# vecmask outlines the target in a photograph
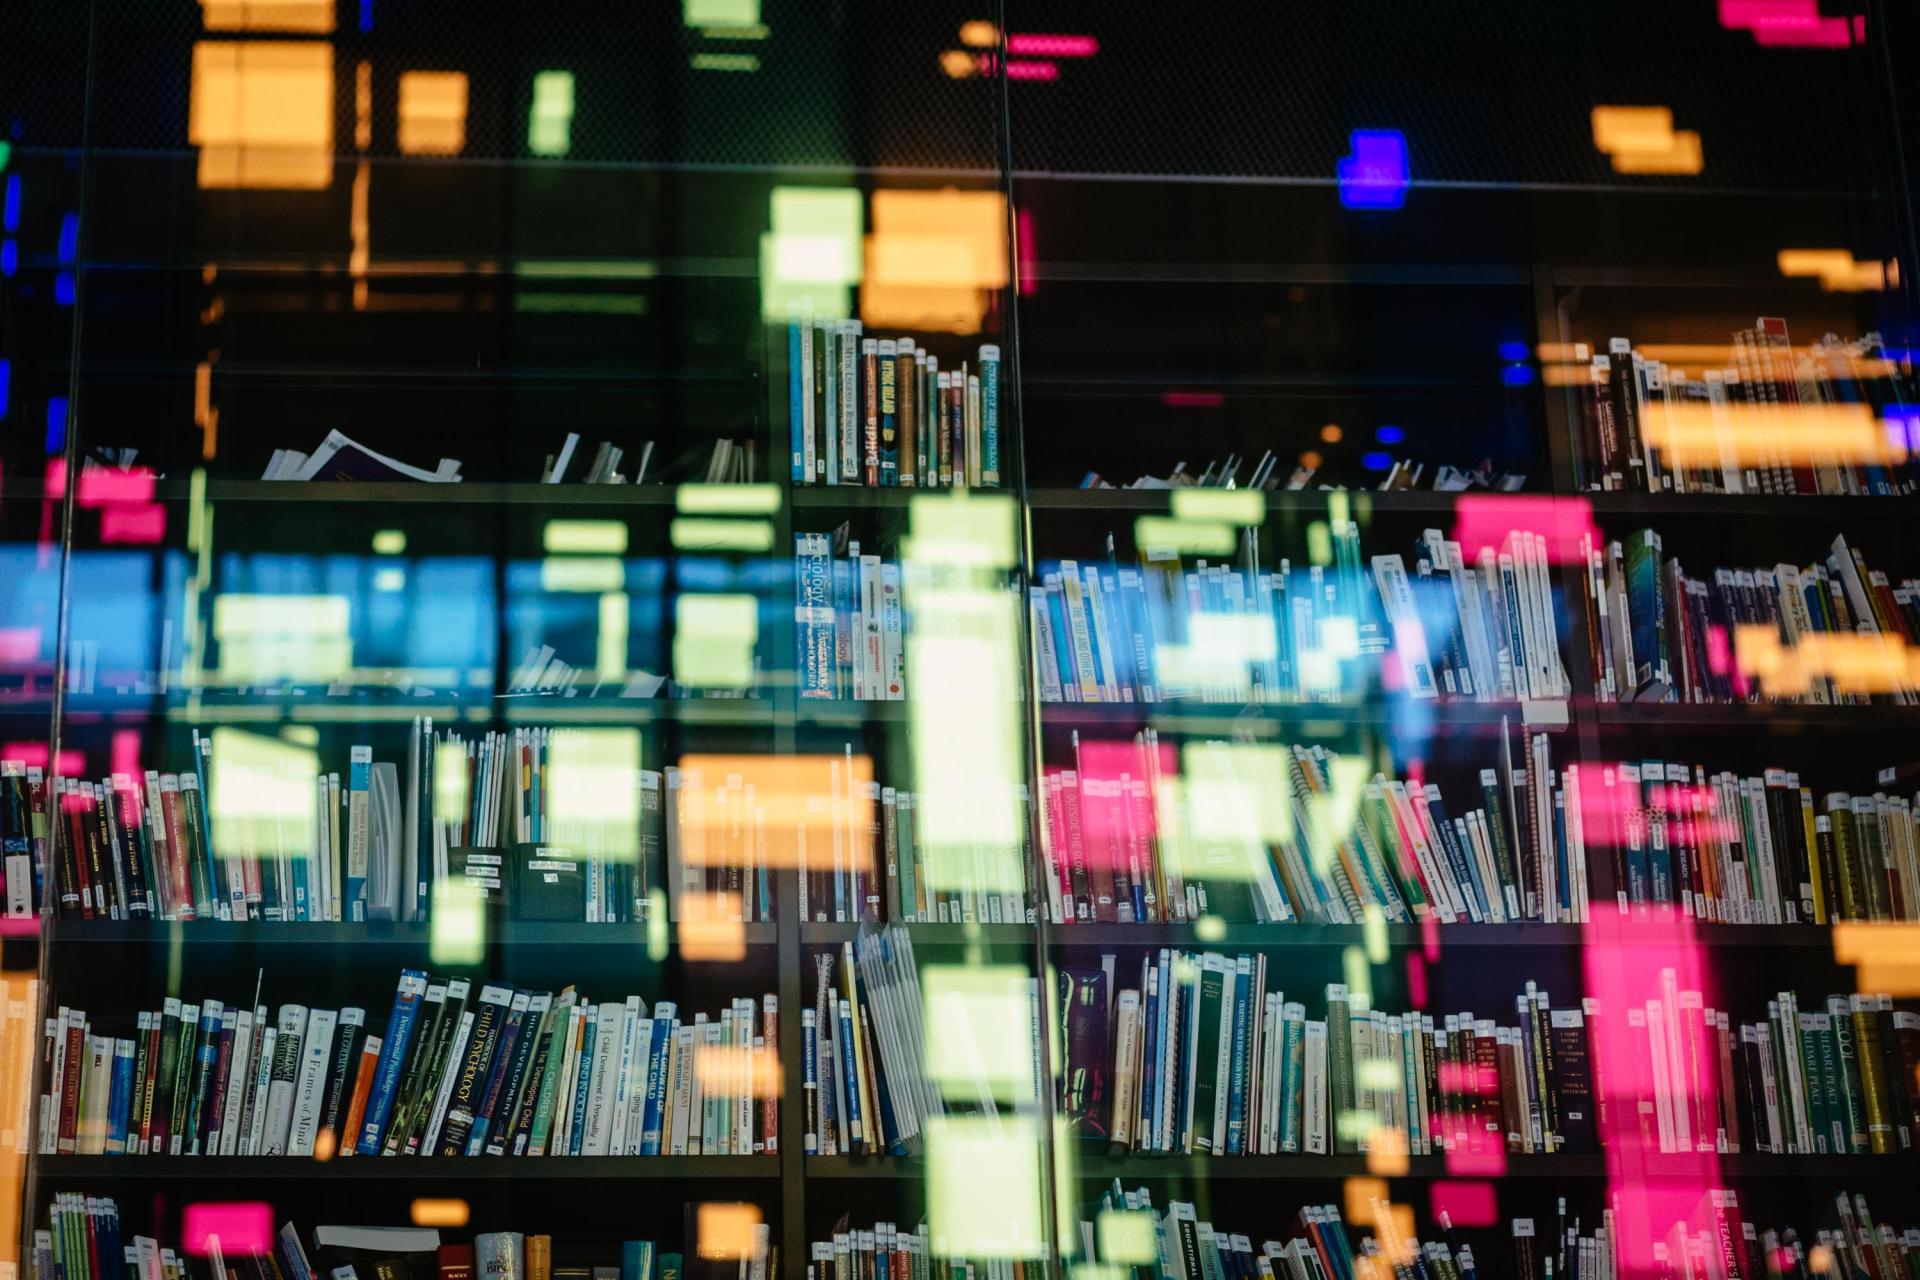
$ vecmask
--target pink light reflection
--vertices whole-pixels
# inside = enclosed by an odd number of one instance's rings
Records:
[[[42,633],[40,627],[21,627],[17,628],[0,628],[0,666],[26,666],[36,662],[40,653]]]
[[[1008,34],[1006,42],[1009,55],[1064,58],[1084,58],[1094,56],[1098,50],[1098,40],[1091,35],[1034,34]]]
[[[1163,406],[1179,408],[1217,408],[1224,405],[1225,397],[1223,392],[1215,391],[1176,391],[1168,390],[1161,393],[1160,399]]]
[[[1507,1171],[1507,1153],[1503,1147],[1491,1147],[1481,1150],[1475,1150],[1469,1145],[1457,1145],[1445,1151],[1445,1166],[1449,1174],[1470,1177],[1502,1177]]]
[[[0,759],[19,761],[28,768],[37,767],[46,768],[49,760],[49,746],[46,742],[18,741],[0,744]],[[59,756],[59,767],[55,772],[62,777],[78,777],[85,767],[82,752],[69,749],[61,752]]]
[[[1019,60],[1008,58],[1005,68],[1007,77],[1014,80],[1052,82],[1058,79],[1059,71],[1057,64],[1049,61]]]
[[[1759,45],[1770,47],[1842,48],[1865,38],[1865,17],[1824,16],[1818,11],[1817,0],[1719,0],[1719,21],[1728,30],[1749,30]]]
[[[1019,276],[1019,293],[1023,296],[1031,296],[1037,292],[1037,257],[1035,246],[1034,224],[1031,209],[1020,208],[1016,212],[1016,236]]]
[[[1431,1211],[1436,1220],[1444,1216],[1457,1226],[1466,1227],[1494,1226],[1498,1221],[1497,1199],[1492,1184],[1484,1182],[1466,1182],[1446,1180],[1435,1182],[1430,1189]]]
[[[136,730],[122,729],[114,732],[111,740],[110,755],[111,763],[110,772],[139,778],[143,773],[140,758],[140,735]]]
[[[1552,564],[1581,563],[1584,538],[1599,546],[1604,538],[1593,520],[1590,503],[1581,497],[1528,497],[1466,494],[1457,499],[1454,536],[1470,563],[1485,547],[1500,553],[1515,530],[1535,534],[1544,539],[1547,558]]]
[[[187,1205],[184,1210],[182,1232],[184,1248],[192,1256],[207,1256],[209,1240],[215,1241],[224,1257],[245,1254],[265,1255],[272,1246],[272,1207],[264,1202],[201,1202]]]
[[[1406,958],[1406,973],[1408,997],[1412,1007],[1416,1009],[1422,1009],[1426,1006],[1428,998],[1428,988],[1426,966],[1421,956],[1416,953],[1409,953]]]
[[[1587,1027],[1595,1061],[1597,1129],[1617,1214],[1620,1272],[1624,1275],[1651,1275],[1657,1266],[1651,1249],[1678,1220],[1703,1225],[1710,1190],[1725,1186],[1718,1155],[1711,1150],[1661,1154],[1655,1100],[1655,1075],[1648,1032],[1630,1025],[1629,1010],[1647,1011],[1651,1000],[1663,1000],[1665,971],[1672,971],[1671,990],[1700,992],[1704,1006],[1718,1007],[1704,951],[1695,939],[1690,918],[1673,919],[1664,943],[1646,943],[1644,930],[1635,931],[1613,903],[1595,901],[1585,931],[1584,962],[1587,990],[1592,1000]],[[1709,1122],[1720,1114],[1718,1070],[1690,1072],[1670,1094],[1676,1104]],[[1669,1061],[1683,1061],[1684,1050],[1669,1050]],[[1649,1176],[1656,1161],[1660,1177]]]
[[[162,541],[166,526],[166,511],[160,503],[149,503],[139,506],[110,507],[101,513],[100,540],[107,544],[153,545]]]

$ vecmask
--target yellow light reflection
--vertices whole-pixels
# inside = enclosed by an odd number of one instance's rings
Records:
[[[736,828],[735,811],[750,806],[754,835],[751,862],[774,868],[799,868],[803,847],[819,854],[839,843],[849,860],[849,875],[856,866],[870,875],[878,869],[872,844],[872,759],[865,755],[768,755],[695,753],[682,756],[680,767],[684,781],[679,802],[679,828],[686,846],[706,865],[749,864],[749,851],[727,839]],[[815,803],[820,797],[833,797],[832,807]]]
[[[1124,1266],[1147,1265],[1155,1263],[1158,1257],[1154,1219],[1147,1213],[1110,1210],[1100,1213],[1096,1221],[1096,1234],[1099,1256],[1107,1262]]]
[[[1777,405],[1736,403],[1718,404],[1668,403],[1661,412],[1645,414],[1640,423],[1646,445],[1662,451],[1674,467],[1720,467],[1725,460],[1747,465],[1792,465],[1827,466],[1842,462],[1894,465],[1906,460],[1906,449],[1864,403]]]
[[[1231,525],[1254,526],[1264,523],[1266,504],[1264,492],[1256,490],[1234,490],[1193,488],[1172,491],[1171,512],[1177,520],[1212,521]]]
[[[925,1053],[929,1077],[948,1099],[961,1104],[992,1099],[1004,1103],[1031,1103],[1034,1099],[1032,1006],[1026,969],[1017,965],[978,966],[930,965],[922,971]]]
[[[257,188],[322,189],[331,184],[333,132],[333,52],[330,44],[315,42],[251,41],[202,41],[194,45],[187,140],[201,149],[196,180],[201,188]]]
[[[1616,173],[1698,174],[1703,168],[1703,152],[1700,134],[1690,130],[1674,130],[1671,110],[1665,107],[1596,106],[1591,114],[1595,147],[1608,155]]]
[[[1778,268],[1783,275],[1791,277],[1816,277],[1825,291],[1834,292],[1882,291],[1899,281],[1897,260],[1861,262],[1845,249],[1781,249],[1777,258]]]
[[[762,1217],[758,1208],[750,1204],[706,1202],[698,1205],[696,1213],[697,1254],[706,1259],[748,1258],[752,1255],[756,1230],[761,1226]]]
[[[486,945],[486,914],[482,886],[459,878],[445,877],[434,881],[431,908],[430,958],[434,964],[455,966],[477,964],[484,958]]]
[[[468,79],[464,73],[453,71],[408,71],[399,77],[399,116],[398,139],[401,153],[411,155],[457,155],[464,149],[468,102]]]
[[[319,773],[318,751],[279,739],[220,725],[211,731],[213,762],[209,803],[214,829],[214,845],[223,857],[306,857],[313,848],[316,800],[315,781]]]
[[[702,1088],[710,1094],[732,1093],[737,1095],[744,1086],[749,1095],[758,1098],[778,1098],[782,1096],[784,1076],[777,1051],[732,1045],[715,1045],[699,1044],[694,1047],[694,1074]]]
[[[746,957],[746,940],[741,895],[724,892],[687,892],[681,896],[678,934],[680,958],[691,962],[738,963]]]
[[[1042,1217],[1042,1166],[1037,1117],[1030,1115],[996,1116],[927,1116],[927,1208],[931,1251],[940,1257],[986,1259],[1041,1257],[1047,1248]]]
[[[334,0],[201,0],[203,27],[209,31],[227,31],[231,30],[293,32],[320,34],[335,30]]]
[[[682,552],[719,552],[753,554],[764,554],[773,546],[774,532],[772,524],[761,520],[750,521],[691,517],[678,517],[671,522],[669,532],[671,546]]]
[[[713,484],[697,483],[680,485],[675,494],[676,508],[681,512],[694,515],[771,515],[779,511],[782,499],[778,486],[770,484]]]
[[[1920,996],[1920,925],[1908,923],[1835,923],[1832,928],[1835,963],[1857,967],[1856,988],[1865,991],[1881,992],[1898,997]]]
[[[454,1198],[416,1198],[411,1205],[411,1216],[414,1226],[458,1228],[466,1226],[470,1218],[470,1207],[465,1200]]]
[[[549,738],[550,766],[548,773],[552,834],[550,842],[614,861],[632,861],[637,857],[640,820],[641,737],[639,730],[627,728],[585,728],[556,732]]]
[[[334,595],[263,595],[224,593],[214,600],[213,630],[220,647],[219,679],[229,684],[263,684],[281,680],[301,682],[329,681],[345,676],[352,666],[349,599]]]
[[[582,553],[604,555],[624,555],[628,549],[630,532],[623,521],[605,520],[554,519],[546,522],[542,532],[543,548],[549,553]]]
[[[978,332],[986,313],[989,292],[1008,284],[1007,215],[1004,194],[994,191],[880,189],[872,194],[873,234],[867,239],[867,279],[862,291],[862,320],[871,327],[899,327],[966,334]]]
[[[1895,693],[1920,686],[1920,646],[1909,646],[1903,638],[1889,634],[1818,632],[1800,635],[1793,644],[1783,644],[1777,632],[1769,626],[1740,626],[1735,633],[1735,659],[1742,673],[1758,681],[1762,692],[1769,697],[1803,697],[1816,687],[1815,681],[1830,681],[1835,691],[1847,694]]]

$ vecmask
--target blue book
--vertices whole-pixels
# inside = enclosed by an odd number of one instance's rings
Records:
[[[1227,1154],[1240,1154],[1243,1148],[1246,1111],[1251,1023],[1251,972],[1243,956],[1237,967],[1234,990],[1234,1007],[1232,1011],[1232,1051],[1227,1136]]]
[[[1672,858],[1664,822],[1649,821],[1647,846],[1652,901],[1671,905],[1678,900],[1674,890]],[[1665,790],[1665,765],[1658,761],[1646,761],[1641,765],[1642,803],[1645,812],[1651,813],[1665,808],[1656,801]]]
[[[1157,1133],[1166,1133],[1165,1124],[1171,1102],[1174,1076],[1168,1071],[1166,1060],[1168,1049],[1174,1046],[1171,1038],[1177,1034],[1177,1022],[1173,1011],[1175,1006],[1173,953],[1166,949],[1159,949],[1157,962],[1159,974],[1156,1078],[1157,1084],[1154,1121]]]
[[[647,1053],[647,1091],[642,1114],[641,1156],[661,1155],[664,1116],[666,1104],[665,1085],[672,1046],[673,1021],[677,1011],[674,1003],[663,1001],[655,1005],[651,1023],[651,1035]]]
[[[801,323],[797,318],[788,323],[788,344],[790,439],[792,453],[791,480],[794,485],[806,484],[810,478],[805,473],[805,400],[804,396]]]
[[[1304,1018],[1293,1018],[1291,1008],[1282,1000],[1281,1004],[1282,1030],[1282,1052],[1280,1082],[1280,1146],[1283,1153],[1301,1150],[1301,1136],[1303,1120],[1301,1094],[1304,1066]]]
[[[134,1042],[129,1039],[115,1039],[114,1044],[109,1102],[106,1150],[108,1154],[125,1154],[129,1119],[134,1059]]]
[[[1086,635],[1091,658],[1091,676],[1095,684],[1103,690],[1102,696],[1118,700],[1118,689],[1107,689],[1104,680],[1105,663],[1099,637],[1102,627],[1096,620],[1099,595],[1097,591],[1097,573],[1090,567],[1076,568],[1086,622]]]
[[[833,654],[832,679],[835,699],[850,697],[850,674],[854,639],[852,635],[853,569],[847,558],[833,558],[832,566]]]
[[[370,833],[370,781],[372,765],[371,746],[352,746],[350,753],[348,792],[347,839],[343,841],[346,857],[345,880],[345,900],[351,921],[366,920],[367,834],[355,836],[354,832]]]
[[[838,1064],[852,1154],[864,1154],[870,1146],[863,1122],[861,1099],[857,1088],[848,1085],[856,1080],[851,1013],[851,1005],[843,998],[837,1002],[838,1022],[837,1044],[840,1060]]]
[[[407,1051],[425,993],[429,976],[423,971],[408,969],[402,972],[397,986],[396,997],[376,1064],[375,1075],[364,1113],[362,1130],[357,1147],[358,1155],[379,1156],[386,1125],[393,1107],[407,1056]]]
[[[819,1149],[819,1135],[815,1128],[818,1114],[817,1101],[819,1094],[819,1084],[816,1045],[818,1030],[813,1022],[814,1010],[802,1009],[801,1046],[803,1073],[803,1087],[801,1096],[808,1108],[805,1117],[804,1155],[818,1154]]]
[[[794,560],[796,599],[796,640],[798,648],[799,697],[830,700],[835,697],[835,642],[834,575],[829,536],[821,533],[796,533]]]
[[[1064,593],[1059,581],[1059,574],[1049,575],[1053,580],[1045,585],[1048,606],[1052,621],[1052,629],[1064,698],[1069,701],[1078,701],[1081,695],[1076,664],[1074,660],[1071,633],[1068,627]]]
[[[987,344],[979,348],[981,401],[981,474],[983,487],[992,487],[1000,484],[1000,350],[997,345]]]
[[[1619,767],[1619,783],[1622,793],[1630,800],[1632,807],[1625,820],[1625,864],[1627,876],[1627,895],[1629,903],[1636,906],[1648,905],[1651,877],[1647,845],[1648,841],[1638,769],[1631,764],[1623,763]]]
[[[200,1013],[200,1033],[195,1056],[193,1092],[189,1100],[186,1127],[183,1132],[183,1149],[189,1154],[200,1154],[199,1143],[209,1105],[217,1061],[223,1011],[221,1001],[204,1001]]]
[[[881,1231],[874,1257],[874,1280],[889,1280],[890,1273],[889,1264],[891,1250],[888,1246],[892,1243],[886,1239],[885,1233]]]
[[[624,1241],[621,1247],[620,1280],[651,1280],[654,1256],[654,1244],[649,1241]]]
[[[568,1155],[581,1155],[585,1127],[596,1038],[597,1012],[595,1005],[587,1004],[584,1034],[576,1074]]]

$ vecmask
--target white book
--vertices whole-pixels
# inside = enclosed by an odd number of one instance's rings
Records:
[[[268,1024],[258,1029],[259,1038],[250,1079],[247,1084],[251,1098],[250,1118],[247,1131],[240,1139],[238,1155],[258,1155],[263,1149],[271,1085],[272,1065],[276,1058],[278,1031],[276,1026]]]
[[[1132,988],[1120,992],[1118,997],[1114,1038],[1115,1049],[1112,1120],[1110,1141],[1126,1150],[1132,1146],[1134,1114],[1137,1110],[1136,1089],[1137,1080],[1136,1057],[1138,1050],[1136,1025],[1140,1011],[1140,993]]]
[[[309,1014],[301,1048],[287,1152],[291,1156],[311,1156],[317,1130],[338,1019],[338,1011],[314,1008]]]
[[[625,1032],[625,1006],[618,1001],[599,1004],[584,1135],[581,1150],[583,1155],[609,1155],[612,1133],[612,1112]]]
[[[1247,964],[1244,956],[1235,960],[1209,953],[1205,958],[1206,967],[1220,970],[1222,998],[1215,1058],[1214,1111],[1210,1121],[1210,1151],[1219,1154],[1226,1153],[1227,1125],[1231,1088],[1231,1068],[1234,1055],[1233,1024],[1237,993],[1240,983],[1250,980],[1248,974],[1239,967]]]
[[[76,1154],[106,1154],[107,1123],[114,1044],[112,1037],[87,1035],[84,1040],[80,1095],[81,1099]]]
[[[555,459],[551,468],[543,478],[543,484],[557,484],[561,483],[580,438],[577,433],[569,432],[563,445]]]
[[[1654,1102],[1661,1153],[1678,1152],[1670,1067],[1671,1060],[1666,1041],[1666,1020],[1664,1011],[1659,1000],[1648,1000],[1642,1013],[1647,1031],[1652,1070]]]
[[[278,1036],[267,1101],[264,1141],[259,1153],[268,1156],[285,1155],[292,1120],[301,1050],[308,1011],[305,1006],[287,1004],[280,1007],[276,1022]]]
[[[1327,1153],[1328,1126],[1327,1037],[1329,1033],[1327,1022],[1309,1020],[1304,1023],[1303,1116],[1303,1150],[1311,1155]]]
[[[645,1102],[651,1085],[651,1056],[650,1051],[654,1020],[647,1016],[644,1002],[640,1002],[637,1014],[629,1017],[629,1036],[633,1044],[633,1059],[629,1074],[625,1127],[626,1143],[625,1154],[640,1155],[643,1136]]]
[[[1371,563],[1375,582],[1393,637],[1393,652],[1398,656],[1408,694],[1415,699],[1436,699],[1439,691],[1420,618],[1401,555],[1372,556]]]
[[[246,1091],[252,1079],[251,1055],[255,1016],[251,1010],[237,1010],[235,1021],[235,1033],[223,1112],[222,1126],[217,1141],[217,1155],[232,1155],[237,1153],[241,1136],[240,1129]],[[137,1132],[137,1123],[130,1122],[130,1131]]]
[[[685,1138],[686,1154],[701,1155],[706,1103],[703,1073],[695,1065],[690,1072],[691,1076]],[[694,1025],[689,1029],[689,1066],[697,1062],[706,1045],[706,1015],[696,1012]]]
[[[623,1008],[619,1039],[616,1043],[616,1057],[609,1125],[609,1155],[625,1155],[630,1153],[627,1140],[631,1114],[631,1103],[636,1087],[634,1079],[638,1054],[636,1038],[644,1013],[640,997],[636,995],[627,998]]]

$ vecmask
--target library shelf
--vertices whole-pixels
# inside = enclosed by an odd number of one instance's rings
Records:
[[[1489,1178],[1539,1180],[1596,1179],[1702,1181],[1721,1179],[1803,1178],[1824,1176],[1907,1179],[1920,1175],[1920,1162],[1910,1153],[1899,1155],[1776,1155],[1765,1153],[1706,1155],[1623,1155],[1615,1169],[1605,1154],[1475,1154],[1456,1162],[1444,1154],[1376,1159],[1365,1154],[1225,1156],[1138,1154],[1118,1156],[1078,1149],[1069,1158],[1072,1175],[1088,1181],[1170,1181],[1194,1183],[1234,1180],[1318,1181],[1364,1176],[1415,1179]],[[927,1175],[924,1158],[891,1156],[806,1156],[804,1166],[809,1179],[919,1180]]]
[[[425,956],[433,944],[431,923],[411,922],[157,921],[86,920],[59,917],[45,922],[49,945],[104,947],[184,946],[230,948],[246,946],[344,948],[378,947],[392,959],[391,952],[417,951]],[[490,927],[486,941],[492,947],[556,947],[647,953],[648,923],[619,924],[506,921]],[[743,943],[750,947],[770,947],[776,944],[776,925],[768,923],[744,923]],[[679,931],[670,925],[667,934],[670,947]]]
[[[908,922],[904,924],[915,946],[1030,945],[1037,935],[1039,925],[1020,923],[968,923]],[[805,922],[799,927],[802,945],[825,946],[855,940],[863,930],[873,931],[883,927],[875,924]]]
[[[1513,947],[1574,950],[1599,947],[1670,948],[1682,942],[1718,949],[1786,949],[1799,953],[1832,951],[1833,937],[1830,926],[1806,924],[1735,925],[1697,922],[1682,930],[1678,921],[1647,920],[1599,923],[1392,923],[1370,929],[1364,924],[1270,923],[1085,923],[1057,924],[909,922],[905,925],[916,947],[1034,943],[1044,926],[1044,945],[1053,950],[1132,948],[1277,950],[1282,949],[1343,949],[1383,943],[1390,950],[1504,949]],[[814,946],[837,944],[879,927],[874,924],[802,923],[801,943]]]
[[[1559,731],[1571,723],[1567,700],[1480,702],[1440,699],[1425,701],[1382,697],[1363,702],[1286,702],[1212,703],[1196,701],[1126,702],[1039,702],[1042,728],[1121,732],[1150,728],[1164,734],[1184,736],[1269,736],[1283,732],[1323,733],[1366,728],[1405,730],[1429,727],[1462,730],[1509,730]]]
[[[1879,525],[1910,522],[1920,514],[1911,499],[1896,496],[1729,494],[1652,494],[1584,491],[1569,495],[1567,502],[1585,500],[1593,515],[1642,518],[1657,524],[1668,520],[1727,519],[1814,519]]]
[[[1850,732],[1910,732],[1920,727],[1920,707],[1883,704],[1826,705],[1801,703],[1620,703],[1602,702],[1593,704],[1590,713],[1595,724],[1602,729],[1640,729],[1662,731],[1682,729],[1697,729],[1734,732],[1760,731],[1793,732],[1819,730]]]
[[[658,1181],[731,1180],[779,1180],[779,1156],[544,1157],[506,1156],[385,1158],[360,1156],[322,1160],[301,1157],[56,1155],[34,1157],[39,1178],[65,1184],[139,1183],[161,1186],[209,1180],[332,1182],[369,1179],[431,1183],[504,1180],[559,1181],[645,1180]]]
[[[1356,520],[1370,514],[1450,515],[1462,496],[1542,497],[1538,494],[1489,495],[1482,491],[1467,494],[1424,490],[1280,490],[1259,492],[1269,513],[1293,512],[1323,514],[1336,496],[1344,498]],[[1250,491],[1201,488],[1173,489],[1090,489],[1046,487],[1030,490],[1027,504],[1032,510],[1058,513],[1130,511],[1157,512],[1169,510],[1173,493],[1242,493]]]

